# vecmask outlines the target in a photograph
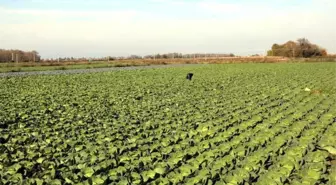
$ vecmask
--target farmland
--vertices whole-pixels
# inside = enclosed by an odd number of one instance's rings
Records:
[[[223,64],[201,65],[155,69],[145,69],[84,74],[58,75],[42,75],[22,77],[4,77],[0,79],[0,184],[145,184],[269,184],[336,184],[335,156],[322,149],[328,147],[336,147],[336,67],[335,63],[285,63],[283,64]],[[184,76],[190,72],[194,73],[193,81],[187,81]]]
[[[90,62],[89,60],[83,61],[73,61],[51,62],[26,62],[14,63],[10,62],[4,63],[0,63],[0,73],[17,72],[45,71],[58,70],[90,69],[101,68],[114,68],[136,66],[166,65],[199,64],[216,64],[239,63],[282,63],[287,62],[291,63],[314,62],[332,62],[336,61],[336,57],[327,57],[305,58],[299,58],[273,57],[262,57],[257,57],[210,57],[196,58],[160,59],[128,59],[108,61],[96,61]]]

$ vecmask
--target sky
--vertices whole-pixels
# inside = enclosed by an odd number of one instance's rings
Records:
[[[70,57],[91,57],[141,55],[172,52],[191,53],[233,53],[237,55],[264,54],[274,43],[282,43],[304,37],[326,49],[330,53],[336,53],[336,0],[270,0],[266,1],[254,0],[106,0],[0,0],[0,49],[19,49],[27,51],[37,50],[43,58]]]

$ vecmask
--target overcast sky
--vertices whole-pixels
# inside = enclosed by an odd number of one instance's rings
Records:
[[[73,57],[126,56],[132,54],[142,55],[155,53],[174,52],[188,53],[192,52],[215,53],[231,53],[245,55],[258,53],[263,54],[270,48],[273,43],[282,43],[302,37],[306,37],[312,42],[324,47],[331,53],[336,53],[336,0],[214,0],[95,0],[0,0],[0,48],[5,49],[37,50],[43,58],[58,57]]]

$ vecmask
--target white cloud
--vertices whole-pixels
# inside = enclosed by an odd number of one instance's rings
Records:
[[[160,3],[168,5],[178,5],[183,6],[187,8],[193,8],[202,9],[213,13],[217,12],[230,11],[236,11],[241,9],[242,8],[240,4],[234,3],[226,3],[215,1],[203,0],[197,1],[193,1],[173,0],[150,0],[150,2],[156,3]]]
[[[68,56],[72,55],[79,56],[83,55],[90,56],[133,54],[142,54],[177,51],[180,52],[232,52],[240,54],[263,53],[275,42],[280,43],[301,37],[307,37],[313,42],[318,41],[322,41],[317,43],[331,50],[336,48],[331,48],[330,42],[331,36],[336,30],[331,26],[320,29],[324,23],[318,23],[319,17],[307,17],[307,19],[316,23],[313,28],[308,21],[301,21],[305,16],[297,17],[299,19],[288,22],[288,17],[269,17],[262,20],[228,20],[224,21],[220,20],[168,20],[163,22],[159,21],[142,20],[124,21],[108,21],[57,23],[51,22],[29,23],[25,24],[5,25],[8,28],[0,32],[0,40],[2,36],[6,36],[6,40],[1,41],[2,45],[11,48],[18,48],[35,49],[41,52],[42,56],[47,57],[60,55]],[[328,37],[330,40],[320,40],[321,37]]]
[[[161,3],[173,5],[189,5],[193,3],[191,2],[189,2],[181,0],[150,0],[150,2],[155,3]]]
[[[31,16],[44,16],[49,17],[60,18],[65,17],[70,19],[74,17],[87,18],[87,17],[94,18],[101,18],[106,19],[115,18],[117,19],[124,18],[122,19],[134,17],[140,13],[137,11],[132,10],[114,11],[92,11],[64,10],[52,10],[30,9],[12,9],[1,7],[0,8],[0,15],[3,14],[17,15],[26,16],[26,15]]]
[[[227,12],[240,11],[244,9],[244,8],[241,4],[231,3],[224,3],[213,1],[203,1],[196,3],[196,5],[205,10],[215,13],[223,13]]]
[[[238,4],[219,3],[215,1],[202,1],[197,3],[188,2],[184,5],[191,9],[200,8],[206,12],[215,13],[219,17],[207,18],[200,17],[189,19],[162,19],[153,13],[144,18],[144,12],[134,11],[74,11],[56,10],[52,11],[40,10],[8,9],[4,8],[0,9],[0,16],[5,15],[17,16],[19,18],[23,18],[28,15],[38,18],[35,22],[27,21],[23,23],[0,23],[0,27],[5,28],[0,30],[0,42],[2,47],[24,49],[29,50],[34,49],[40,51],[43,57],[70,56],[95,56],[139,54],[170,52],[233,52],[237,54],[246,54],[263,53],[274,43],[281,43],[301,37],[306,37],[312,42],[327,48],[330,52],[336,52],[336,21],[334,16],[326,11],[321,4],[316,3],[315,9],[285,8],[277,10],[266,6],[245,6]],[[154,0],[158,2],[173,3],[181,2],[174,0]],[[70,19],[74,17],[83,18],[83,20]],[[324,0],[331,3],[334,1]],[[93,17],[94,21],[88,19]]]

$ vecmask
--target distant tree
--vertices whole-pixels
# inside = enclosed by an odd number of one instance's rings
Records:
[[[321,52],[321,56],[328,56],[328,54],[325,48],[324,50],[322,47]]]
[[[298,41],[297,42],[291,41],[286,42],[286,43],[281,45],[277,44],[273,44],[271,49],[267,53],[268,56],[274,56],[293,57],[305,57],[305,58],[317,56],[327,56],[327,51],[324,49],[320,47],[315,44],[310,43],[308,39],[304,38],[300,38],[296,40]]]
[[[127,58],[129,59],[142,59],[142,57],[138,55],[132,55]]]
[[[108,56],[108,60],[111,61],[116,60],[116,58],[111,56]]]
[[[14,50],[10,50],[0,49],[0,62],[13,62],[17,60],[17,58],[19,62],[37,62],[41,60],[41,58],[37,51],[28,51]]]

